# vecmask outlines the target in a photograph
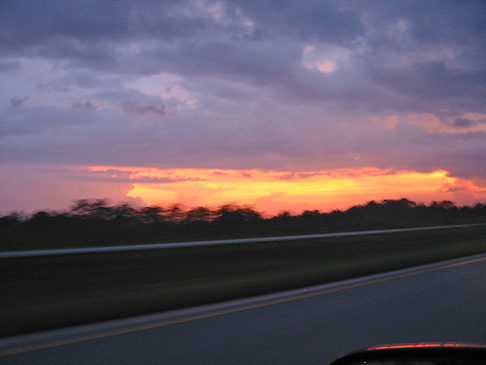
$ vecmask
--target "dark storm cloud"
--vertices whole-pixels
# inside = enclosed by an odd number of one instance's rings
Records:
[[[78,171],[74,172],[69,170],[64,170],[65,177],[78,181],[99,182],[130,183],[135,183],[166,184],[180,182],[184,182],[203,181],[203,179],[198,178],[178,177],[174,178],[164,177],[133,177],[130,172],[112,169],[101,171]]]
[[[371,166],[386,167],[392,166],[396,169],[410,169],[412,166],[414,170],[424,172],[441,169],[446,169],[453,175],[467,178],[482,177],[486,176],[486,132],[425,134],[419,127],[403,124],[392,130],[385,131],[365,140],[359,139],[363,145],[356,148],[356,152],[362,155],[364,162]]]
[[[271,47],[271,43],[258,42],[251,38],[242,39],[239,35],[243,26],[234,13],[238,13],[253,24],[248,32],[264,33],[272,43],[277,39],[304,39],[337,42],[355,38],[362,29],[358,17],[350,12],[341,12],[331,4],[318,4],[312,1],[301,2],[297,5],[270,2],[263,5],[258,2],[227,3],[224,8],[229,24],[221,25],[214,19],[197,15],[171,15],[175,2],[159,2],[143,1],[134,3],[122,1],[84,2],[56,2],[36,3],[29,7],[29,13],[25,13],[26,3],[13,1],[4,3],[1,37],[3,45],[10,54],[38,55],[49,58],[70,60],[74,65],[117,72],[156,73],[163,71],[174,71],[186,74],[210,74],[216,71],[229,75],[233,73],[248,75],[253,78],[283,77],[275,65],[276,61],[281,62],[288,57],[293,61],[298,61],[301,46],[289,50],[287,40],[276,47]],[[156,41],[157,43],[146,50],[129,50],[119,48],[128,42],[139,42]],[[176,40],[184,43],[174,44]],[[140,62],[142,56],[145,62]]]
[[[74,134],[69,136],[71,140],[76,139],[76,128],[85,128],[95,121],[86,113],[77,113],[73,114],[71,108],[62,109],[53,107],[29,106],[24,106],[21,108],[12,108],[4,114],[0,121],[0,137],[10,137],[15,136],[20,139],[12,145],[12,150],[8,153],[14,156],[18,149],[22,149],[23,142],[19,140],[25,137],[25,143],[36,145],[40,142],[35,139],[39,137],[48,138],[52,138],[52,143],[55,147],[58,143],[65,144],[65,141],[61,141],[56,137],[65,129]],[[1,141],[5,146],[9,143],[6,139]]]
[[[395,92],[412,102],[412,110],[421,111],[437,112],[441,109],[449,109],[459,112],[473,111],[478,112],[486,112],[486,71],[472,71],[447,68],[444,63],[435,61],[416,64],[400,68],[399,70],[381,65],[376,65],[369,71],[373,79],[377,84]],[[461,101],[454,105],[450,105],[451,101]]]
[[[486,139],[482,133],[476,134],[468,141],[404,122],[384,131],[368,121],[426,113],[453,132],[483,127],[482,117],[472,117],[467,113],[486,113],[486,3],[479,1],[261,1],[257,0],[209,1],[28,1],[0,1],[0,72],[6,81],[4,101],[15,95],[31,95],[28,105],[14,109],[7,103],[2,115],[1,128],[6,137],[4,159],[21,161],[200,167],[284,168],[296,172],[303,166],[313,169],[349,166],[395,166],[414,169],[447,168],[470,176],[475,173]],[[153,123],[138,116],[166,117],[174,110],[174,123]],[[98,109],[96,113],[82,113],[79,109]],[[15,79],[20,68],[27,75]],[[166,81],[167,73],[174,81]]]
[[[201,31],[222,30],[233,36],[238,36],[241,32],[241,23],[237,22],[222,25],[210,17],[177,11],[186,7],[190,8],[191,1],[180,2],[147,0],[139,1],[117,0],[89,1],[73,0],[68,2],[61,0],[52,0],[44,2],[35,2],[24,0],[4,0],[1,5],[1,38],[4,49],[17,50],[31,46],[37,46],[49,39],[63,37],[74,39],[83,42],[138,40],[148,37],[163,40],[171,40],[193,36]],[[334,42],[351,40],[364,31],[358,15],[353,12],[340,10],[332,4],[307,0],[297,2],[267,1],[222,1],[224,16],[230,20],[245,16],[253,22],[257,33],[269,34],[273,36],[284,34],[288,36]],[[205,5],[215,3],[208,1]]]
[[[91,100],[88,100],[83,102],[79,101],[76,101],[72,103],[72,107],[75,108],[79,108],[92,110],[96,110],[104,106],[103,105],[103,104],[90,101]]]
[[[20,69],[20,65],[19,62],[8,61],[4,61],[0,60],[0,73],[7,72],[15,71]]]
[[[149,114],[160,117],[164,117],[168,115],[163,104],[159,106],[149,105],[140,105],[135,102],[131,101],[125,101],[121,104],[124,111],[129,114],[135,116],[141,116]]]
[[[228,1],[229,7],[234,11],[241,11],[254,21],[257,33],[272,37],[278,37],[282,35],[292,38],[296,36],[303,40],[316,40],[323,42],[339,43],[353,40],[365,30],[357,13],[339,10],[334,4],[310,0],[292,1],[284,1],[272,0],[268,1],[250,0],[240,0],[238,1]]]
[[[1,38],[5,53],[13,54],[36,55],[59,60],[68,60],[72,66],[118,74],[152,74],[170,72],[185,76],[207,76],[243,80],[252,84],[271,85],[294,99],[335,102],[348,109],[350,105],[367,105],[370,109],[429,110],[450,109],[450,101],[459,99],[467,108],[474,106],[477,111],[483,110],[486,80],[484,63],[479,62],[486,57],[484,17],[486,6],[480,2],[410,1],[397,3],[366,1],[358,6],[355,2],[291,1],[244,1],[205,2],[205,5],[220,4],[220,15],[214,16],[189,11],[195,2],[151,1],[130,2],[126,1],[74,2],[54,1],[30,4],[26,13],[27,4],[22,1],[7,1],[2,4]],[[308,43],[337,44],[351,52],[351,69],[338,64],[335,75],[324,75],[303,68],[301,62],[303,47]],[[440,58],[440,53],[457,52],[446,60]],[[246,37],[241,37],[242,29],[246,29]],[[458,50],[448,49],[457,45]]]
[[[443,43],[448,45],[456,43],[473,45],[484,40],[485,31],[484,24],[484,16],[486,8],[486,4],[481,1],[430,0],[426,1],[417,0],[401,1],[381,1],[377,0],[362,2],[359,7],[360,13],[364,15],[368,22],[373,23],[376,27],[372,36],[376,43],[374,47],[389,46],[394,43],[396,48],[418,45],[435,45]],[[404,38],[400,39],[388,26],[398,23],[396,21],[405,21],[408,31],[409,43]],[[339,3],[352,9],[357,10],[355,2],[346,0]]]
[[[363,76],[368,75],[371,81],[395,93],[395,106],[400,110],[427,110],[433,112],[446,109],[460,113],[469,108],[484,112],[486,84],[486,12],[486,3],[478,1],[414,1],[394,2],[370,1],[360,5],[360,12],[367,26],[367,34],[363,35],[368,49],[361,56],[361,63],[366,66]],[[355,9],[356,2],[349,1],[339,3],[347,9]]]
[[[151,59],[158,60],[159,64],[164,65],[166,70],[182,74],[202,76],[207,75],[214,77],[226,77],[232,79],[245,80],[253,84],[279,83],[291,77],[295,63],[300,61],[300,49],[294,46],[283,43],[264,44],[246,41],[234,42],[212,42],[196,42],[182,43],[177,49],[169,50],[158,49],[151,54]]]
[[[28,99],[28,96],[24,97],[19,97],[15,96],[9,99],[9,101],[11,106],[15,108],[20,106],[24,104]]]
[[[105,75],[101,73],[96,73],[84,70],[85,71],[73,70],[68,70],[70,71],[58,77],[54,77],[46,81],[39,82],[39,87],[46,91],[59,91],[64,92],[72,90],[75,88],[81,88],[89,90],[96,90],[109,88],[110,89],[123,88],[122,81],[119,77],[111,75]]]
[[[291,180],[295,179],[295,172],[290,172],[292,173],[285,174],[287,175],[280,176],[276,179],[281,180]]]
[[[479,177],[486,178],[486,132],[471,132],[462,134],[452,134],[444,136],[431,136],[429,140],[429,147],[431,142],[435,147],[440,140],[442,147],[437,149],[437,155],[440,156],[440,161],[445,165],[450,166],[451,174],[468,178]]]
[[[42,43],[51,39],[70,38],[85,43],[95,43],[99,41],[118,41],[135,40],[150,35],[166,40],[190,35],[201,29],[206,27],[204,20],[196,18],[180,19],[166,15],[173,6],[174,2],[149,0],[133,2],[125,0],[89,1],[75,0],[71,1],[53,0],[40,2],[24,0],[4,0],[0,6],[0,18],[2,25],[0,29],[0,35],[3,50],[7,49],[11,52],[17,52],[28,47],[39,47]]]
[[[318,173],[300,173],[299,172],[298,177],[303,179],[310,178],[316,176],[320,176],[320,174]]]
[[[461,128],[467,128],[473,126],[486,124],[486,119],[477,120],[473,120],[465,118],[456,118],[452,123],[453,128],[454,127]]]
[[[136,90],[124,88],[118,89],[103,89],[89,96],[94,99],[101,101],[96,103],[102,106],[106,105],[117,106],[125,113],[130,116],[137,116],[150,115],[158,117],[169,117],[174,116],[172,112],[167,111],[167,100],[162,100],[159,96],[149,95]]]

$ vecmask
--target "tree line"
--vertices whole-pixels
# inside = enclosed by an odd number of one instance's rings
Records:
[[[273,217],[265,218],[251,207],[227,204],[213,210],[205,207],[183,210],[179,204],[163,208],[158,206],[135,208],[127,204],[111,205],[104,199],[85,199],[77,201],[69,210],[52,212],[39,211],[27,217],[23,217],[16,213],[0,217],[0,247],[13,249],[25,247],[34,248],[85,245],[127,244],[197,240],[274,235],[307,234],[344,231],[459,224],[464,223],[486,223],[486,205],[479,203],[473,206],[457,206],[451,201],[434,202],[429,205],[414,202],[404,198],[399,200],[371,201],[363,205],[357,205],[344,211],[336,210],[326,213],[315,210],[308,210],[299,215],[292,215],[288,212],[283,212]]]

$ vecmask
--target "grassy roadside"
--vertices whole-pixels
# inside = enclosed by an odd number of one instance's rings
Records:
[[[191,306],[340,280],[463,256],[486,252],[486,225],[466,228],[314,239],[295,241],[272,242],[145,251],[8,259],[0,259],[0,292],[2,296],[0,303],[0,336],[5,336],[53,328]]]

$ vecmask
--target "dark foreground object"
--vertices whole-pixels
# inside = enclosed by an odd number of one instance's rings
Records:
[[[486,318],[483,313],[486,300],[486,255],[476,255],[479,260],[470,258],[454,260],[455,264],[437,264],[433,270],[415,269],[405,270],[412,275],[386,274],[339,284],[334,283],[306,293],[319,293],[301,300],[303,290],[298,290],[293,300],[287,301],[288,295],[246,300],[241,307],[232,302],[149,316],[133,317],[126,320],[83,326],[0,341],[0,364],[5,365],[31,364],[40,365],[110,365],[114,364],[175,365],[212,365],[217,364],[250,365],[326,365],[341,356],[357,349],[373,347],[388,343],[471,343],[486,344]],[[275,297],[284,299],[283,303],[274,301]],[[132,331],[120,333],[124,328]]]
[[[486,252],[486,226],[472,227],[387,234],[274,242],[245,243],[225,246],[207,246],[163,249],[159,250],[65,255],[0,259],[0,337],[68,326],[218,302],[325,283]]]
[[[425,343],[421,344],[389,345],[371,348],[354,352],[340,358],[331,363],[331,365],[349,365],[368,364],[379,365],[383,364],[392,365],[413,364],[422,365],[481,365],[486,364],[486,346],[480,345],[473,345],[450,343],[443,344],[431,343]]]
[[[167,209],[160,207],[133,208],[128,205],[110,206],[103,200],[82,199],[78,201],[69,212],[38,212],[28,218],[23,218],[17,214],[0,217],[0,250],[5,251],[30,249],[35,250],[43,249],[109,246],[163,242],[176,242],[290,235],[296,235],[398,228],[482,223],[486,223],[486,205],[479,203],[473,206],[456,207],[451,201],[435,202],[428,206],[404,199],[378,202],[371,201],[365,205],[357,205],[345,211],[335,211],[328,213],[321,213],[317,210],[304,212],[297,217],[286,212],[270,218],[265,218],[249,207],[242,207],[235,205],[224,205],[218,210],[212,210],[202,207],[186,211],[177,206]]]

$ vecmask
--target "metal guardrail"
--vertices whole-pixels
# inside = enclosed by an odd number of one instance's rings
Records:
[[[197,241],[170,243],[161,243],[132,245],[89,247],[81,248],[50,249],[42,250],[34,250],[12,251],[0,252],[0,259],[43,256],[54,255],[87,254],[92,253],[117,252],[128,251],[151,250],[175,248],[235,244],[248,243],[269,242],[308,239],[369,235],[431,230],[461,228],[483,225],[481,222],[476,224],[465,224],[438,226],[391,229],[329,233],[302,235],[280,236],[218,240]]]

